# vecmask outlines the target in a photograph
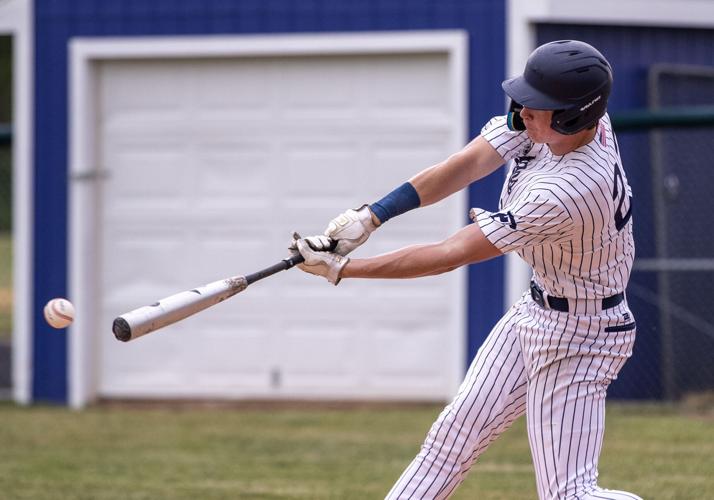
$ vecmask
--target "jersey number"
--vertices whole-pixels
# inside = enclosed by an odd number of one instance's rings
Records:
[[[620,231],[627,223],[631,217],[632,211],[632,204],[631,197],[628,197],[630,202],[627,212],[623,215],[622,211],[627,195],[627,191],[625,187],[622,172],[619,166],[619,164],[615,163],[614,168],[614,176],[613,199],[616,204],[614,219],[617,230]]]

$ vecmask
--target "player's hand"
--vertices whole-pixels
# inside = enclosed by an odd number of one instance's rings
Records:
[[[326,236],[320,235],[310,236],[303,238],[295,231],[290,245],[288,248],[291,256],[301,255],[297,248],[297,240],[304,239],[308,244],[312,250],[319,252],[334,252],[337,243]]]
[[[370,235],[379,225],[376,218],[373,215],[368,205],[364,205],[358,209],[350,209],[334,218],[328,225],[324,232],[325,236],[337,242],[334,252],[343,256],[348,254],[366,241]]]
[[[299,234],[293,233],[293,241],[289,249],[293,252],[297,252],[306,260],[297,267],[308,273],[324,277],[332,284],[337,285],[341,278],[341,272],[350,259],[335,253],[328,251],[333,247],[333,242],[325,236],[321,235],[301,238]]]

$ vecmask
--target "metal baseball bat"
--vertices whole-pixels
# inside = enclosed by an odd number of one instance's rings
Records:
[[[200,287],[175,294],[160,300],[156,303],[133,310],[118,317],[113,321],[112,329],[115,336],[120,341],[127,342],[184,319],[221,302],[233,296],[247,288],[250,284],[277,273],[291,268],[305,260],[300,254],[284,259],[271,266],[251,274],[243,276],[236,276],[206,284]]]

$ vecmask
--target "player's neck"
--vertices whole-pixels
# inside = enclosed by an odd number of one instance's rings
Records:
[[[561,156],[577,149],[590,142],[594,139],[596,132],[596,128],[591,129],[587,129],[572,135],[559,135],[558,141],[548,142],[548,146],[553,155]]]

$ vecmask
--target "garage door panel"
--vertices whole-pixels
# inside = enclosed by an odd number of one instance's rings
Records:
[[[228,322],[217,313],[213,322],[210,318],[195,327],[195,333],[208,348],[202,351],[190,353],[191,357],[189,365],[195,379],[205,376],[210,377],[217,381],[219,377],[223,377],[222,384],[228,385],[254,375],[266,381],[271,368],[275,362],[271,355],[274,339],[270,337],[269,331],[270,323],[256,318],[242,317],[239,322]]]
[[[273,62],[282,74],[284,79],[290,83],[281,87],[277,93],[281,107],[286,116],[306,113],[310,115],[322,114],[326,112],[333,116],[347,115],[360,102],[359,95],[361,91],[360,86],[362,79],[356,80],[355,73],[360,71],[361,61],[359,57],[346,59],[341,57],[329,56],[319,56],[310,58],[288,58],[278,59]],[[329,86],[324,84],[330,82]]]
[[[128,228],[116,228],[106,238],[108,244],[113,255],[112,265],[107,267],[103,273],[106,287],[115,287],[130,286],[134,281],[143,276],[154,282],[174,286],[179,283],[177,270],[181,265],[181,260],[167,259],[167,254],[178,258],[186,247],[187,233],[176,227],[172,228],[144,225],[145,231],[141,230],[141,224]]]
[[[369,253],[383,253],[400,247],[417,243],[434,242],[441,241],[462,227],[467,221],[467,210],[459,204],[454,204],[447,202],[423,208],[416,212],[408,212],[400,217],[400,223],[389,227],[389,231],[380,232],[380,237],[373,240],[368,240],[369,248]],[[444,220],[443,213],[446,209],[454,214],[450,220]],[[458,214],[463,216],[457,219]],[[411,227],[406,226],[411,223]]]
[[[425,142],[418,137],[403,141],[396,141],[388,143],[381,142],[374,145],[373,152],[373,158],[376,177],[376,183],[387,185],[397,185],[413,175],[417,171],[442,161],[450,153],[445,150],[443,140],[439,143],[433,142]]]
[[[271,163],[266,153],[271,153],[270,143],[262,142],[237,142],[215,143],[201,144],[194,156],[196,160],[195,168],[199,170],[198,192],[202,195],[199,199],[202,204],[209,207],[214,203],[220,203],[223,207],[227,202],[244,203],[246,197],[252,197],[254,202],[263,197],[270,187],[271,176],[265,174],[271,170]]]
[[[439,374],[442,370],[440,364],[448,361],[445,356],[439,354],[444,352],[440,345],[443,341],[443,325],[427,321],[411,321],[406,327],[398,322],[390,322],[386,321],[375,326],[374,335],[374,376],[378,378],[391,376],[428,378],[433,377],[439,378]]]
[[[411,57],[394,58],[386,56],[370,59],[368,64],[369,72],[369,78],[372,88],[380,90],[371,94],[371,102],[374,110],[380,113],[392,113],[401,109],[411,114],[415,111],[434,110],[440,110],[443,114],[449,111],[450,96],[446,90],[450,87],[448,62],[446,58],[438,54],[422,54]]]
[[[276,64],[266,64],[266,60],[254,60],[246,59],[227,64],[216,65],[213,61],[205,61],[197,60],[192,62],[197,72],[204,72],[212,77],[192,80],[192,94],[194,98],[190,104],[198,119],[217,117],[226,117],[233,120],[237,116],[262,117],[274,101],[274,95],[277,89],[274,85],[266,84],[275,79]]]
[[[126,348],[108,343],[103,343],[102,356],[102,379],[104,388],[133,386],[139,388],[147,383],[147,376],[152,384],[180,383],[186,378],[186,372],[181,369],[181,354],[183,347],[177,337],[163,338],[149,336],[133,343],[127,344]]]
[[[179,116],[186,107],[190,81],[187,75],[192,69],[185,65],[176,65],[169,61],[153,60],[149,61],[135,61],[127,62],[115,61],[100,64],[99,83],[103,91],[100,95],[99,103],[104,115],[114,118],[128,113],[140,118],[161,112],[167,116]],[[141,71],[141,78],[136,78],[136,70]]]
[[[382,286],[372,292],[371,296],[376,300],[389,300],[391,306],[399,306],[399,310],[421,315],[419,316],[430,315],[442,316],[446,314],[448,309],[443,306],[445,295],[450,296],[452,292],[452,282],[446,277],[423,278],[425,286],[409,286],[411,282],[404,280],[388,280],[381,284]]]
[[[301,198],[307,197],[311,199],[319,198],[325,192],[329,192],[333,196],[344,196],[355,189],[354,181],[358,181],[361,176],[357,168],[359,155],[353,144],[345,142],[337,143],[326,143],[288,144],[284,153],[285,165],[283,178],[287,185],[287,193],[292,201],[297,201]],[[336,172],[353,172],[358,175],[349,175],[347,181]]]
[[[241,386],[269,386],[271,369],[275,363],[270,356],[273,339],[269,338],[265,324],[259,321],[251,323],[249,319],[244,318],[240,328],[217,320],[216,315],[206,312],[207,317],[200,322],[191,319],[171,326],[167,335],[146,337],[131,343],[131,348],[124,349],[119,346],[108,346],[104,353],[105,364],[115,370],[122,370],[122,378],[106,374],[105,387],[108,392],[130,388],[138,390],[155,385],[165,387],[173,385],[195,393],[204,386],[222,387],[226,392]],[[186,342],[187,336],[193,336],[198,342]]]
[[[198,244],[194,266],[198,269],[200,274],[211,280],[234,275],[245,274],[256,271],[285,256],[287,252],[279,254],[269,244],[269,240],[265,238],[261,239],[258,232],[240,232],[226,232],[223,240],[214,239],[209,241],[208,236]],[[258,287],[253,287],[250,294],[259,294]],[[273,256],[272,260],[265,256]]]
[[[175,196],[177,192],[184,192],[186,188],[186,176],[181,166],[184,160],[181,154],[183,148],[170,144],[146,144],[136,148],[129,144],[122,144],[109,151],[111,162],[111,175],[106,181],[104,194],[112,204],[112,209],[122,209],[128,206],[133,208],[138,205],[147,208],[169,209],[178,207],[184,200]],[[117,175],[121,176],[120,182],[115,179]]]
[[[346,281],[338,286],[331,285],[323,278],[300,272],[290,271],[280,276],[280,285],[277,289],[276,297],[280,306],[285,307],[280,309],[282,316],[282,310],[287,318],[291,318],[292,313],[299,314],[304,319],[312,316],[305,314],[306,308],[317,309],[318,314],[320,309],[343,308],[346,300],[357,299],[369,288],[365,281],[355,280]],[[315,308],[315,304],[320,304],[320,308]]]
[[[102,167],[109,172],[101,190],[102,218],[102,324],[109,324],[118,311],[125,311],[179,291],[230,275],[253,272],[286,256],[291,232],[318,233],[339,211],[374,201],[421,169],[443,158],[453,147],[461,124],[454,122],[447,56],[441,53],[377,56],[228,58],[215,60],[125,61],[102,65],[99,118]],[[459,353],[464,332],[460,327],[460,274],[408,281],[348,280],[336,288],[320,278],[293,271],[255,284],[237,297],[157,333],[125,345],[102,336],[99,393],[108,397],[374,397],[443,398],[454,389],[454,370],[443,367]],[[456,198],[437,207],[403,215],[398,224],[390,224],[355,252],[355,256],[378,253],[417,242],[441,239],[464,220],[465,209]]]
[[[355,331],[346,323],[330,322],[317,320],[308,322],[303,320],[286,325],[280,348],[283,354],[283,361],[281,365],[282,381],[281,386],[286,390],[304,387],[339,387],[349,388],[355,386],[359,371],[356,366],[355,353],[357,342]]]

